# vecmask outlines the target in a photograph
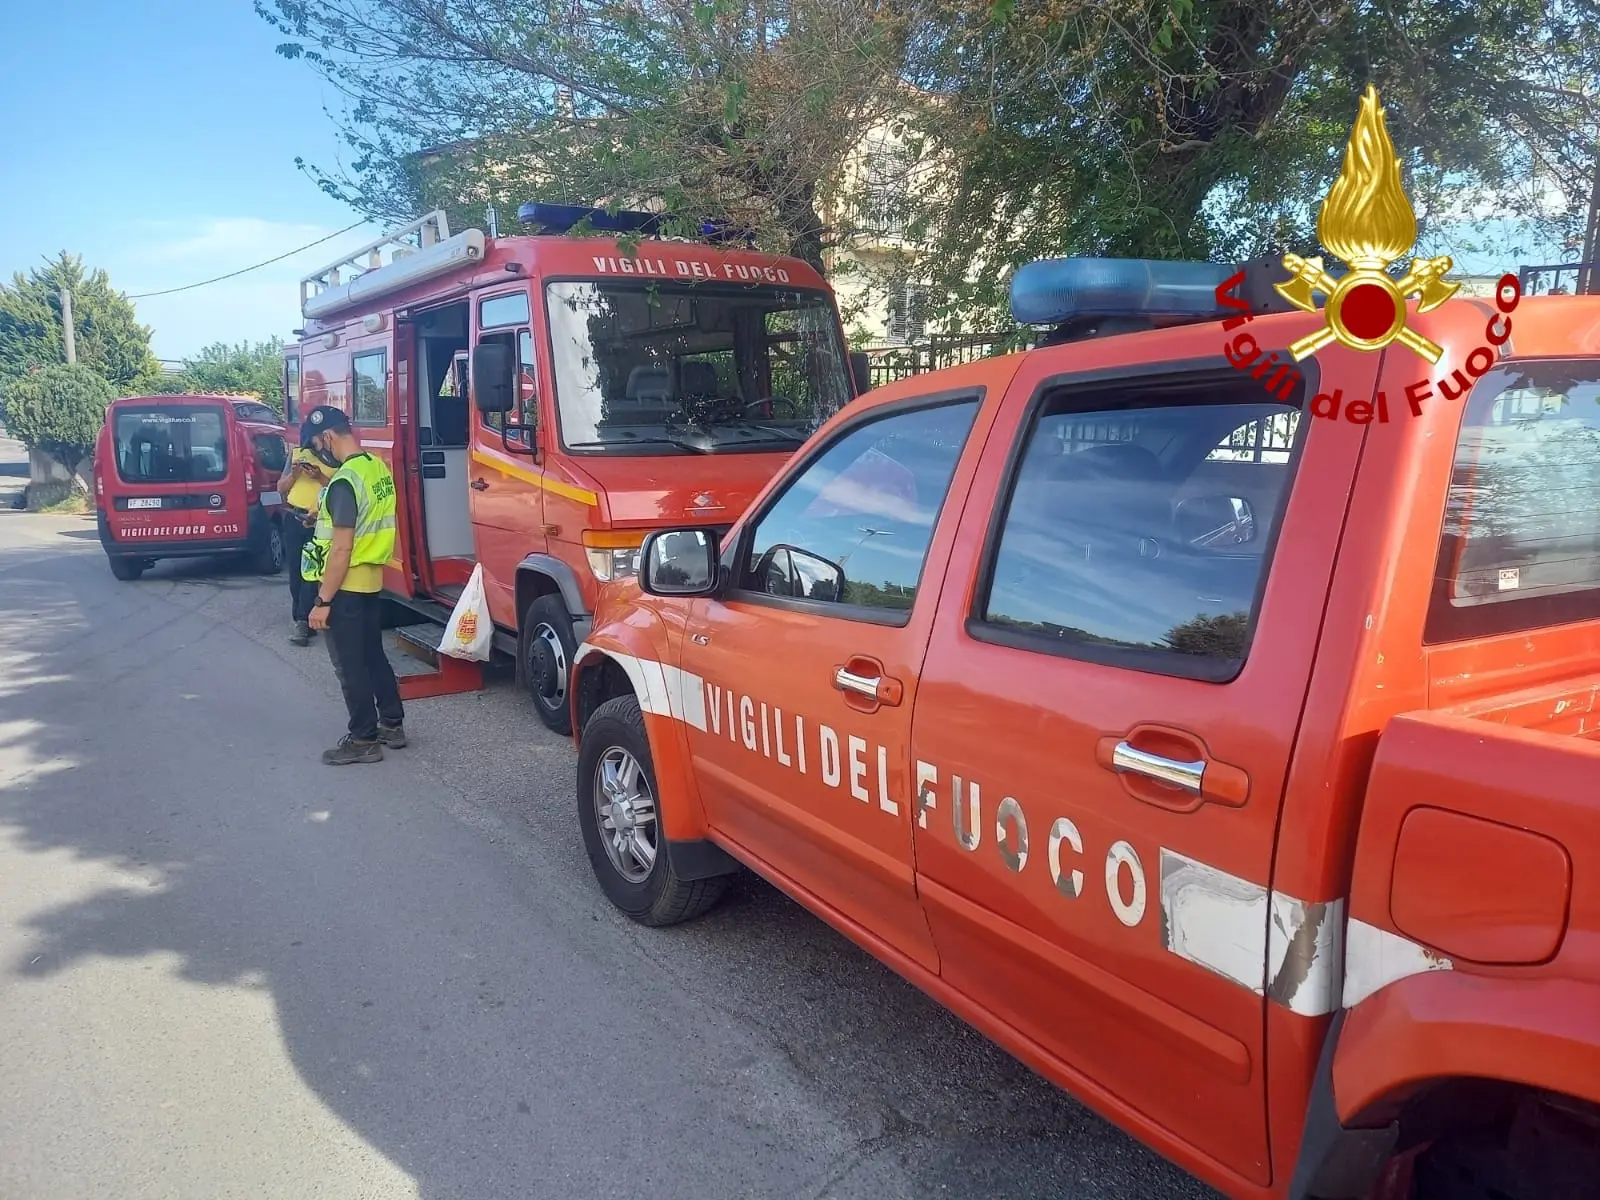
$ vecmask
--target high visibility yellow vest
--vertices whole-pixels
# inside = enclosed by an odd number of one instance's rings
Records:
[[[380,460],[362,451],[346,460],[329,483],[329,487],[341,480],[347,481],[355,491],[357,516],[351,555],[351,566],[339,590],[368,593],[380,591],[382,584],[382,568],[393,556],[396,543],[396,498],[394,481],[388,467]],[[333,527],[326,489],[324,489],[312,538],[305,545],[302,557],[302,577],[317,582],[322,579],[331,546]]]

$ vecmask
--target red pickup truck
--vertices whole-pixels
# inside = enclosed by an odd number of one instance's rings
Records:
[[[1524,1200],[1600,1195],[1600,321],[1600,297],[1521,298],[1515,287],[1405,315],[1414,338],[1375,352],[1333,345],[1295,361],[1323,314],[1239,309],[1234,267],[1060,260],[1028,278],[1032,308],[1058,318],[1044,347],[909,379],[871,393],[829,420],[721,539],[703,529],[660,530],[643,542],[639,579],[611,588],[575,663],[578,816],[597,878],[610,899],[638,921],[664,925],[702,912],[740,867],[764,876],[1060,1086],[1231,1197]]]

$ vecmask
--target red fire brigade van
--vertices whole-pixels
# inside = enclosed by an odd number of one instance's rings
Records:
[[[426,616],[443,619],[480,562],[498,649],[514,656],[541,720],[555,732],[570,733],[569,670],[603,584],[633,572],[642,538],[653,528],[689,523],[723,530],[820,423],[864,389],[865,356],[848,356],[832,294],[822,277],[802,262],[708,241],[662,240],[657,216],[528,203],[518,214],[534,235],[496,238],[473,228],[451,235],[445,213],[437,211],[302,280],[303,328],[285,363],[285,395],[291,417],[324,403],[348,412],[363,444],[392,466],[399,493],[400,528],[395,556],[384,571],[386,592]],[[603,236],[571,236],[579,222]]]
[[[288,452],[285,426],[270,408],[250,398],[208,395],[123,397],[110,404],[95,448],[93,476],[99,536],[115,577],[132,582],[159,559],[246,555],[260,572],[273,575],[283,568],[282,501],[275,489]]]

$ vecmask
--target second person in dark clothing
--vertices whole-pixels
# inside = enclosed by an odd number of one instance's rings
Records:
[[[286,511],[283,527],[291,600],[291,618],[294,626],[289,639],[295,645],[306,646],[313,634],[309,624],[310,612],[316,598],[317,582],[306,580],[302,574],[302,557],[305,544],[311,539],[320,503],[320,494],[337,469],[338,463],[325,463],[310,449],[302,447],[294,451],[278,482],[278,490],[284,496]]]

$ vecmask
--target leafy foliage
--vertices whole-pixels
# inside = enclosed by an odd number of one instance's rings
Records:
[[[62,252],[58,257],[25,276],[18,272],[9,285],[0,284],[0,395],[10,388],[10,381],[34,369],[64,363],[60,292],[64,287],[72,293],[76,362],[98,375],[121,393],[159,373],[159,364],[150,352],[150,329],[138,323],[133,306],[123,294],[114,290],[104,270],[86,270],[81,257]]]
[[[181,372],[174,376],[167,376],[149,389],[164,394],[190,393],[197,394],[252,396],[282,414],[283,342],[273,338],[263,342],[213,343],[185,361]]]
[[[1166,648],[1179,653],[1222,659],[1243,659],[1248,643],[1250,613],[1241,611],[1227,614],[1200,615],[1170,629],[1164,637]]]
[[[105,418],[106,407],[116,398],[116,391],[98,372],[82,363],[71,365],[59,363],[33,370],[8,383],[0,412],[8,431],[31,449],[43,450],[73,472],[91,453]]]
[[[819,208],[863,125],[892,112],[901,104],[899,70],[909,26],[904,0],[482,0],[448,7],[432,0],[257,0],[257,11],[288,37],[279,53],[308,62],[352,99],[342,119],[355,159],[338,175],[313,170],[324,189],[376,217],[409,221],[437,195],[453,197],[451,218],[481,222],[484,204],[494,203],[510,227],[518,204],[533,198],[584,204],[660,205],[682,230],[708,220],[752,230],[760,243],[820,265],[827,232]]]
[[[1317,208],[1338,167],[1361,90],[1371,81],[1379,91],[1418,213],[1422,245],[1460,251],[1467,219],[1514,214],[1516,227],[1504,237],[1575,233],[1595,178],[1600,117],[1600,4],[1593,0],[1514,0],[1484,7],[1459,0],[1291,0],[1272,4],[1250,0],[1053,0],[1024,6],[992,0],[946,0],[938,34],[914,44],[907,71],[926,96],[918,122],[930,151],[951,166],[951,186],[920,198],[927,272],[949,311],[1001,316],[1010,267],[1032,258],[1064,254],[1241,259],[1280,245],[1313,252]]]
[[[902,290],[908,273],[929,286],[929,316],[950,329],[1008,327],[1006,285],[1015,264],[1058,254],[1241,259],[1279,246],[1315,254],[1317,208],[1338,167],[1361,90],[1377,85],[1418,215],[1422,253],[1494,249],[1514,260],[1523,245],[1577,237],[1600,157],[1600,0],[1281,0],[713,0],[257,0],[257,9],[287,37],[279,52],[310,63],[351,99],[341,119],[354,160],[335,174],[309,168],[325,189],[375,217],[402,220],[442,203],[455,223],[478,224],[493,203],[507,232],[525,199],[665,206],[679,229],[711,219],[754,230],[762,246],[865,275],[872,291]],[[827,261],[825,250],[851,243],[854,205],[862,202],[904,238],[904,252]],[[863,142],[890,133],[877,158],[902,165],[866,185],[857,178]],[[1477,232],[1492,217],[1488,246]]]

